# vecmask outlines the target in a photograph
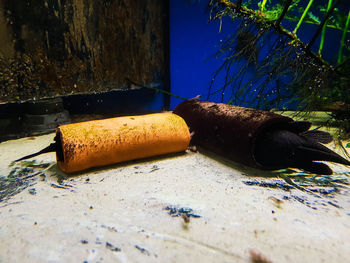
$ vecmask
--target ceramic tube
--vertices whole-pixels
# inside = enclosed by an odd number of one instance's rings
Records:
[[[293,122],[291,118],[270,112],[218,103],[202,101],[192,99],[183,102],[176,107],[173,112],[183,118],[186,122],[190,129],[194,134],[192,138],[192,143],[219,154],[232,160],[255,168],[264,169],[274,169],[274,167],[265,167],[261,165],[255,160],[254,153],[255,142],[260,134],[272,127],[283,127],[287,130],[289,124]]]
[[[59,168],[67,173],[75,172],[95,167],[164,154],[179,152],[186,150],[189,144],[190,136],[188,127],[182,118],[172,113],[157,113],[147,115],[119,117],[101,120],[90,121],[60,126],[57,130],[57,137],[62,148],[61,154],[56,153],[57,161]]]

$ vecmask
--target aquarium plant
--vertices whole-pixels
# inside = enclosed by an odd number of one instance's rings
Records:
[[[337,123],[342,127],[344,132],[349,134],[350,130],[350,66],[349,28],[350,14],[349,8],[344,1],[338,0],[317,1],[283,0],[264,0],[260,1],[246,0],[229,1],[225,0],[210,0],[208,5],[210,14],[210,20],[219,21],[220,27],[228,18],[238,25],[234,31],[221,42],[215,57],[223,60],[222,64],[213,75],[212,81],[209,86],[208,99],[214,94],[221,93],[221,100],[226,103],[253,107],[268,110],[273,108],[282,109],[294,108],[300,111],[323,110],[331,111],[329,122]],[[331,30],[339,31],[340,35],[335,58],[324,56],[327,45],[327,32]],[[313,25],[314,30],[307,40],[300,38],[304,25]],[[218,85],[218,79],[224,79],[223,84]]]

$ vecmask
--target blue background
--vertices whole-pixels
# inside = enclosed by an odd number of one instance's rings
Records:
[[[170,0],[170,69],[171,91],[172,93],[183,97],[190,98],[200,95],[206,95],[208,92],[208,88],[214,72],[217,70],[223,61],[222,57],[216,58],[212,56],[218,51],[220,42],[229,34],[233,34],[237,28],[237,24],[229,19],[223,19],[221,31],[219,33],[220,24],[217,20],[209,23],[209,14],[206,7],[208,1],[200,1]],[[323,49],[323,57],[330,62],[335,62],[341,37],[341,31],[327,28],[325,45]],[[303,23],[297,34],[299,38],[307,43],[312,37],[316,30],[317,26]],[[284,19],[281,24],[289,30],[294,30],[295,24],[291,23]],[[171,110],[183,100],[171,97]],[[218,93],[215,97],[210,97],[211,101],[219,102],[222,96]],[[215,81],[216,88],[223,84],[223,76]],[[319,45],[319,38],[313,46],[312,50],[317,53]],[[266,55],[266,51],[262,50],[258,56]],[[289,106],[289,108],[295,108],[297,103]],[[201,99],[205,100],[207,96],[203,96]]]

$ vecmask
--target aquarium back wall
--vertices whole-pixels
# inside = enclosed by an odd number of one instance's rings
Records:
[[[214,59],[207,61],[217,50],[218,41],[223,37],[223,33],[219,33],[219,24],[216,22],[212,23],[208,23],[209,14],[205,12],[207,1],[202,1],[194,3],[190,3],[184,0],[170,0],[170,68],[171,90],[173,94],[187,98],[191,98],[201,94],[206,94],[212,73],[220,66],[220,62]],[[183,101],[177,98],[171,97],[171,110]],[[227,32],[225,25],[222,31]]]
[[[158,84],[160,88],[164,88],[168,83],[168,41],[168,6],[167,1],[159,0],[115,0],[101,0],[86,1],[70,0],[62,1],[58,0],[46,1],[25,0],[21,1],[5,0],[0,0],[0,103],[17,102],[75,94],[91,94],[114,90],[119,90],[128,87],[127,78],[142,84]],[[158,105],[158,111],[163,105]]]

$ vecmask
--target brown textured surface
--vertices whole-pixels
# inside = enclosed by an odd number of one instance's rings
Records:
[[[117,0],[85,1],[81,0],[25,1],[0,0],[0,84],[0,102],[19,101],[79,93],[99,92],[123,87],[125,76],[139,83],[164,82],[166,65],[164,55],[167,25],[166,1],[158,0]]]
[[[145,115],[121,117],[64,125],[59,127],[57,133],[61,137],[61,141],[64,155],[64,161],[57,160],[59,167],[64,171],[68,173],[83,170],[88,168],[106,165],[131,160],[164,154],[184,151],[188,146],[190,139],[188,127],[182,118],[172,113],[158,113]]]
[[[173,112],[184,118],[187,124],[194,133],[192,139],[193,143],[225,156],[237,162],[258,168],[263,169],[255,160],[253,154],[255,140],[262,130],[273,125],[281,125],[293,121],[291,118],[270,112],[263,111],[235,106],[225,104],[194,100],[188,100],[178,105]]]

